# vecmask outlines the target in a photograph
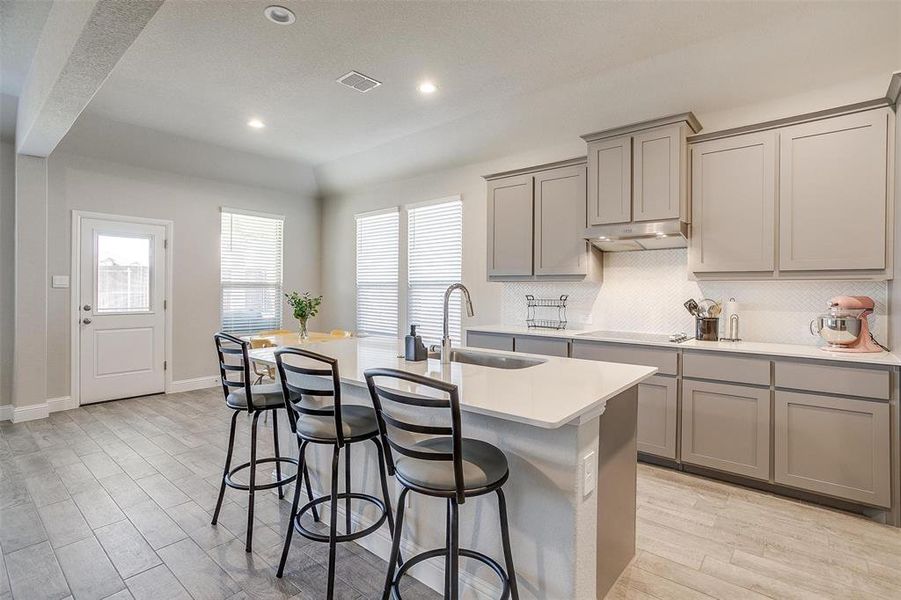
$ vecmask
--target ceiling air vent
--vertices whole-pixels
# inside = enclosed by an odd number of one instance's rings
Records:
[[[335,80],[339,83],[362,93],[368,92],[376,87],[381,85],[381,82],[366,76],[356,71],[352,71]]]

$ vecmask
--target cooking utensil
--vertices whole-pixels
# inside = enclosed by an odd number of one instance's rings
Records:
[[[690,299],[684,303],[685,308],[687,309],[689,313],[696,317],[698,316],[698,309],[699,307],[697,302],[693,299]]]
[[[701,318],[716,318],[722,313],[722,307],[720,303],[714,300],[705,298],[698,303],[698,311],[697,316]]]

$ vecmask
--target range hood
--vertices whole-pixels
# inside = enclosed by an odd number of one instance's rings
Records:
[[[677,219],[672,220],[626,223],[594,226],[586,229],[585,237],[592,245],[603,251],[608,252],[651,250],[687,247],[687,241],[689,225]]]

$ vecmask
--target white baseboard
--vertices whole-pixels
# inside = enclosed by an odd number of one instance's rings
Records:
[[[10,405],[2,405],[0,408],[0,421],[11,421],[13,417],[14,406]]]
[[[9,409],[9,419],[14,423],[18,423],[47,418],[51,413],[56,412],[73,409],[78,407],[77,402],[69,396],[52,398],[43,403],[21,407],[0,407],[0,420],[3,420],[4,412],[1,410],[5,408]]]
[[[473,598],[480,600],[492,600],[500,597],[501,589],[490,583],[465,571],[461,571],[459,576],[460,586],[460,597]],[[408,572],[408,574],[438,593],[444,593],[444,568],[442,560],[435,559],[421,563],[412,569],[415,573]],[[390,555],[392,541],[386,525],[371,534],[353,541],[386,561]],[[407,539],[402,539],[401,550],[403,556],[408,557],[418,554],[426,550]],[[356,531],[372,524],[372,520],[362,521],[358,515],[351,515]],[[338,508],[339,522],[343,522],[345,511],[343,501]],[[328,523],[328,512],[323,510],[320,504],[320,518],[324,523]],[[293,486],[289,494],[287,487],[285,497],[289,502],[293,495]],[[314,489],[314,496],[319,496],[320,492]],[[302,497],[307,497],[306,491],[302,491]],[[397,499],[394,497],[395,509]],[[439,520],[444,520],[443,514]]]
[[[220,380],[218,376],[206,376],[196,378],[173,381],[170,384],[167,393],[177,393],[209,388],[219,386]]]

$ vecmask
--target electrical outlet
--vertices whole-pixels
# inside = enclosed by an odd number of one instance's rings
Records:
[[[582,458],[583,497],[587,497],[596,489],[597,463],[595,451],[591,451]]]

